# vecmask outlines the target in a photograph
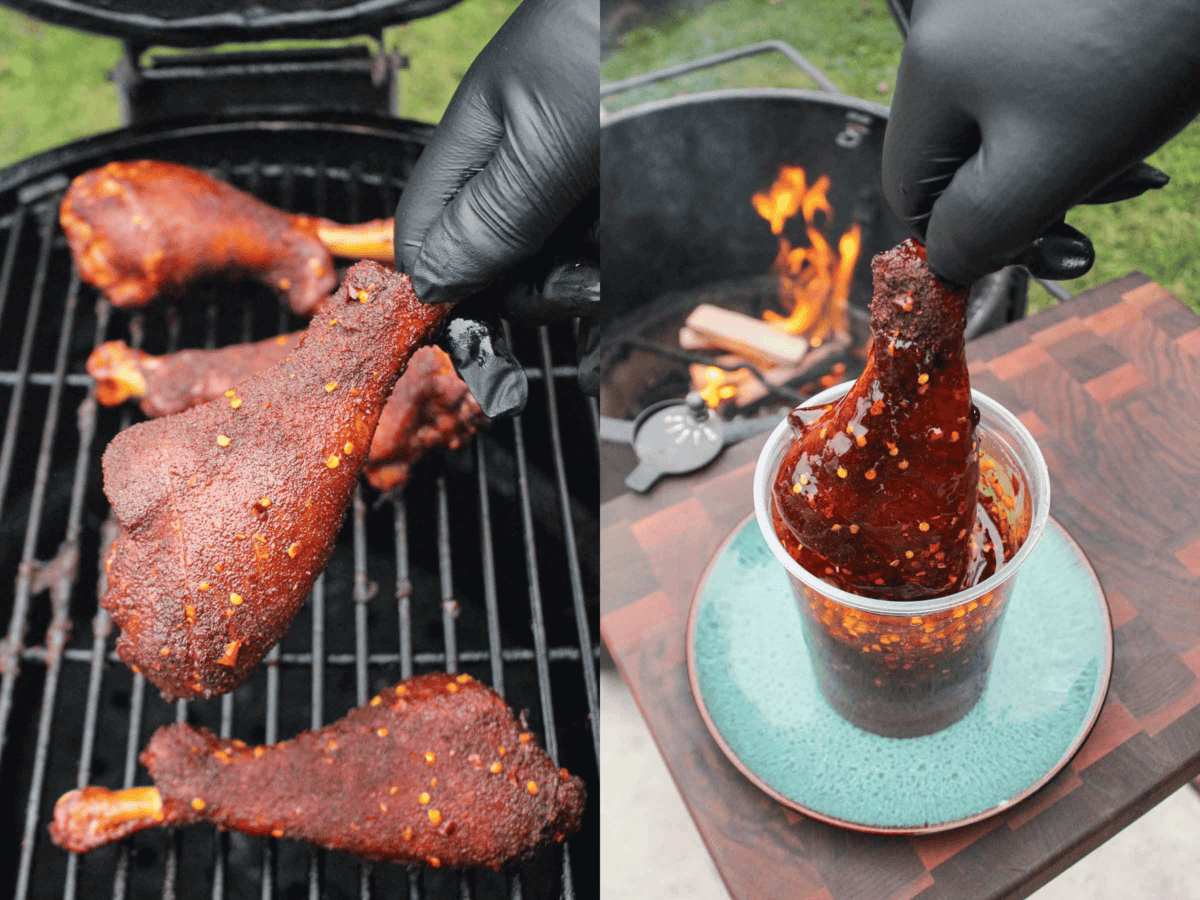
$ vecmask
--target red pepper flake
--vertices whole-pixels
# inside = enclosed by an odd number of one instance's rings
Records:
[[[237,606],[243,604],[243,598],[239,594],[235,593],[231,593],[229,599],[230,604]]]
[[[430,809],[428,813],[429,821],[435,826],[440,824],[442,820],[442,815],[438,809]]]
[[[300,541],[295,542],[287,548],[287,553],[291,559],[295,557],[301,545]]]
[[[191,807],[197,811],[201,811],[205,809],[207,804],[202,798],[196,797],[191,802]]]
[[[227,436],[223,434],[218,434],[216,441],[218,445],[222,447],[226,447],[230,445],[231,439]]]
[[[327,394],[335,390],[338,386],[338,382],[334,381],[330,381],[325,384],[325,390]]]
[[[228,643],[225,647],[223,655],[217,661],[218,665],[233,667],[235,666],[239,648],[244,639],[238,639]]]
[[[326,461],[326,466],[331,469],[337,468],[340,463],[340,457],[336,454],[331,454]]]
[[[377,729],[377,735],[381,737],[386,737],[388,733],[388,729],[385,727],[381,727]]]
[[[527,782],[526,788],[529,794],[534,795],[538,794],[538,786],[533,780]]]
[[[532,734],[528,732],[522,732],[519,737],[519,742],[523,744],[528,742],[532,740]]]

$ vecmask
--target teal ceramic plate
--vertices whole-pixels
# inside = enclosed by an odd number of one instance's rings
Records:
[[[887,833],[932,833],[993,816],[1034,792],[1062,768],[1080,746],[1099,714],[1111,674],[1113,630],[1101,588],[1083,552],[1053,518],[1019,575],[1007,610],[987,687],[978,705],[959,722],[934,734],[911,738],[885,738],[852,726],[829,707],[818,689],[803,635],[799,612],[784,570],[772,556],[752,515],[733,532],[711,561],[694,598],[688,629],[688,665],[693,693],[709,729],[727,756],[754,784],[786,806],[825,821],[857,830]]]

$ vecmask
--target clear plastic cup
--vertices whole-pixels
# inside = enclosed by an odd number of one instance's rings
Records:
[[[982,416],[977,432],[982,450],[980,489],[1001,533],[1008,535],[1006,559],[990,577],[965,590],[936,599],[920,601],[895,601],[855,595],[830,585],[792,559],[778,538],[773,525],[771,489],[783,457],[795,438],[785,418],[772,433],[759,457],[754,480],[754,498],[758,524],[769,547],[787,571],[802,613],[804,632],[820,689],[832,708],[854,725],[884,736],[908,737],[937,732],[962,718],[976,705],[985,688],[1004,613],[1018,571],[1031,554],[1044,529],[1049,514],[1050,484],[1044,458],[1031,434],[1007,409],[975,390],[971,395]],[[830,403],[846,393],[853,383],[848,382],[826,390],[804,404],[812,407]]]

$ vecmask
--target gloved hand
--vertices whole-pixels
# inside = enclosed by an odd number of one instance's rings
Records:
[[[597,0],[525,0],[477,57],[462,80],[438,128],[415,167],[396,211],[395,244],[397,266],[412,277],[416,295],[427,302],[451,302],[482,291],[535,252],[599,184],[599,10]],[[516,413],[524,405],[526,386],[520,367],[477,322],[448,327],[450,354],[488,416]],[[553,305],[554,291],[544,294],[542,306]]]
[[[1088,271],[1095,257],[1090,241],[1062,220],[1075,203],[1122,200],[1166,183],[1166,175],[1140,161],[1180,130],[1200,111],[1200,17],[1192,0],[1053,0],[915,0],[884,143],[883,188],[891,207],[927,245],[929,267],[944,279],[962,286],[1009,263],[1024,263],[1035,275],[1056,279],[1076,277]]]

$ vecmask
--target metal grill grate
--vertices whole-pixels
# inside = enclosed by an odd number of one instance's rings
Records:
[[[598,895],[598,780],[596,407],[575,385],[573,328],[509,328],[509,337],[531,380],[530,404],[520,418],[495,424],[468,448],[423,462],[402,496],[386,501],[361,484],[329,565],[288,635],[240,690],[217,701],[168,704],[116,658],[109,616],[96,605],[103,588],[101,557],[115,530],[101,489],[100,456],[109,440],[139,414],[95,405],[83,364],[93,346],[119,337],[152,353],[260,339],[301,325],[254,285],[198,288],[195,301],[130,313],[113,309],[77,278],[57,222],[57,204],[67,178],[108,158],[53,174],[48,193],[26,188],[0,222],[0,406],[6,418],[0,448],[0,617],[9,620],[0,655],[0,826],[5,844],[20,848],[18,866],[0,875],[1,890],[19,899],[49,897],[584,897]],[[465,671],[496,688],[540,736],[552,759],[586,779],[591,797],[583,831],[545,859],[512,872],[452,871],[367,863],[290,841],[257,839],[204,826],[178,831],[151,830],[82,857],[53,847],[45,830],[58,795],[86,782],[119,788],[149,781],[135,759],[157,726],[183,720],[252,742],[272,742],[332,721],[388,684],[424,670]],[[244,162],[235,157],[209,170],[275,204],[351,221],[391,214],[407,169]],[[160,155],[187,162],[187,148],[172,144]]]

